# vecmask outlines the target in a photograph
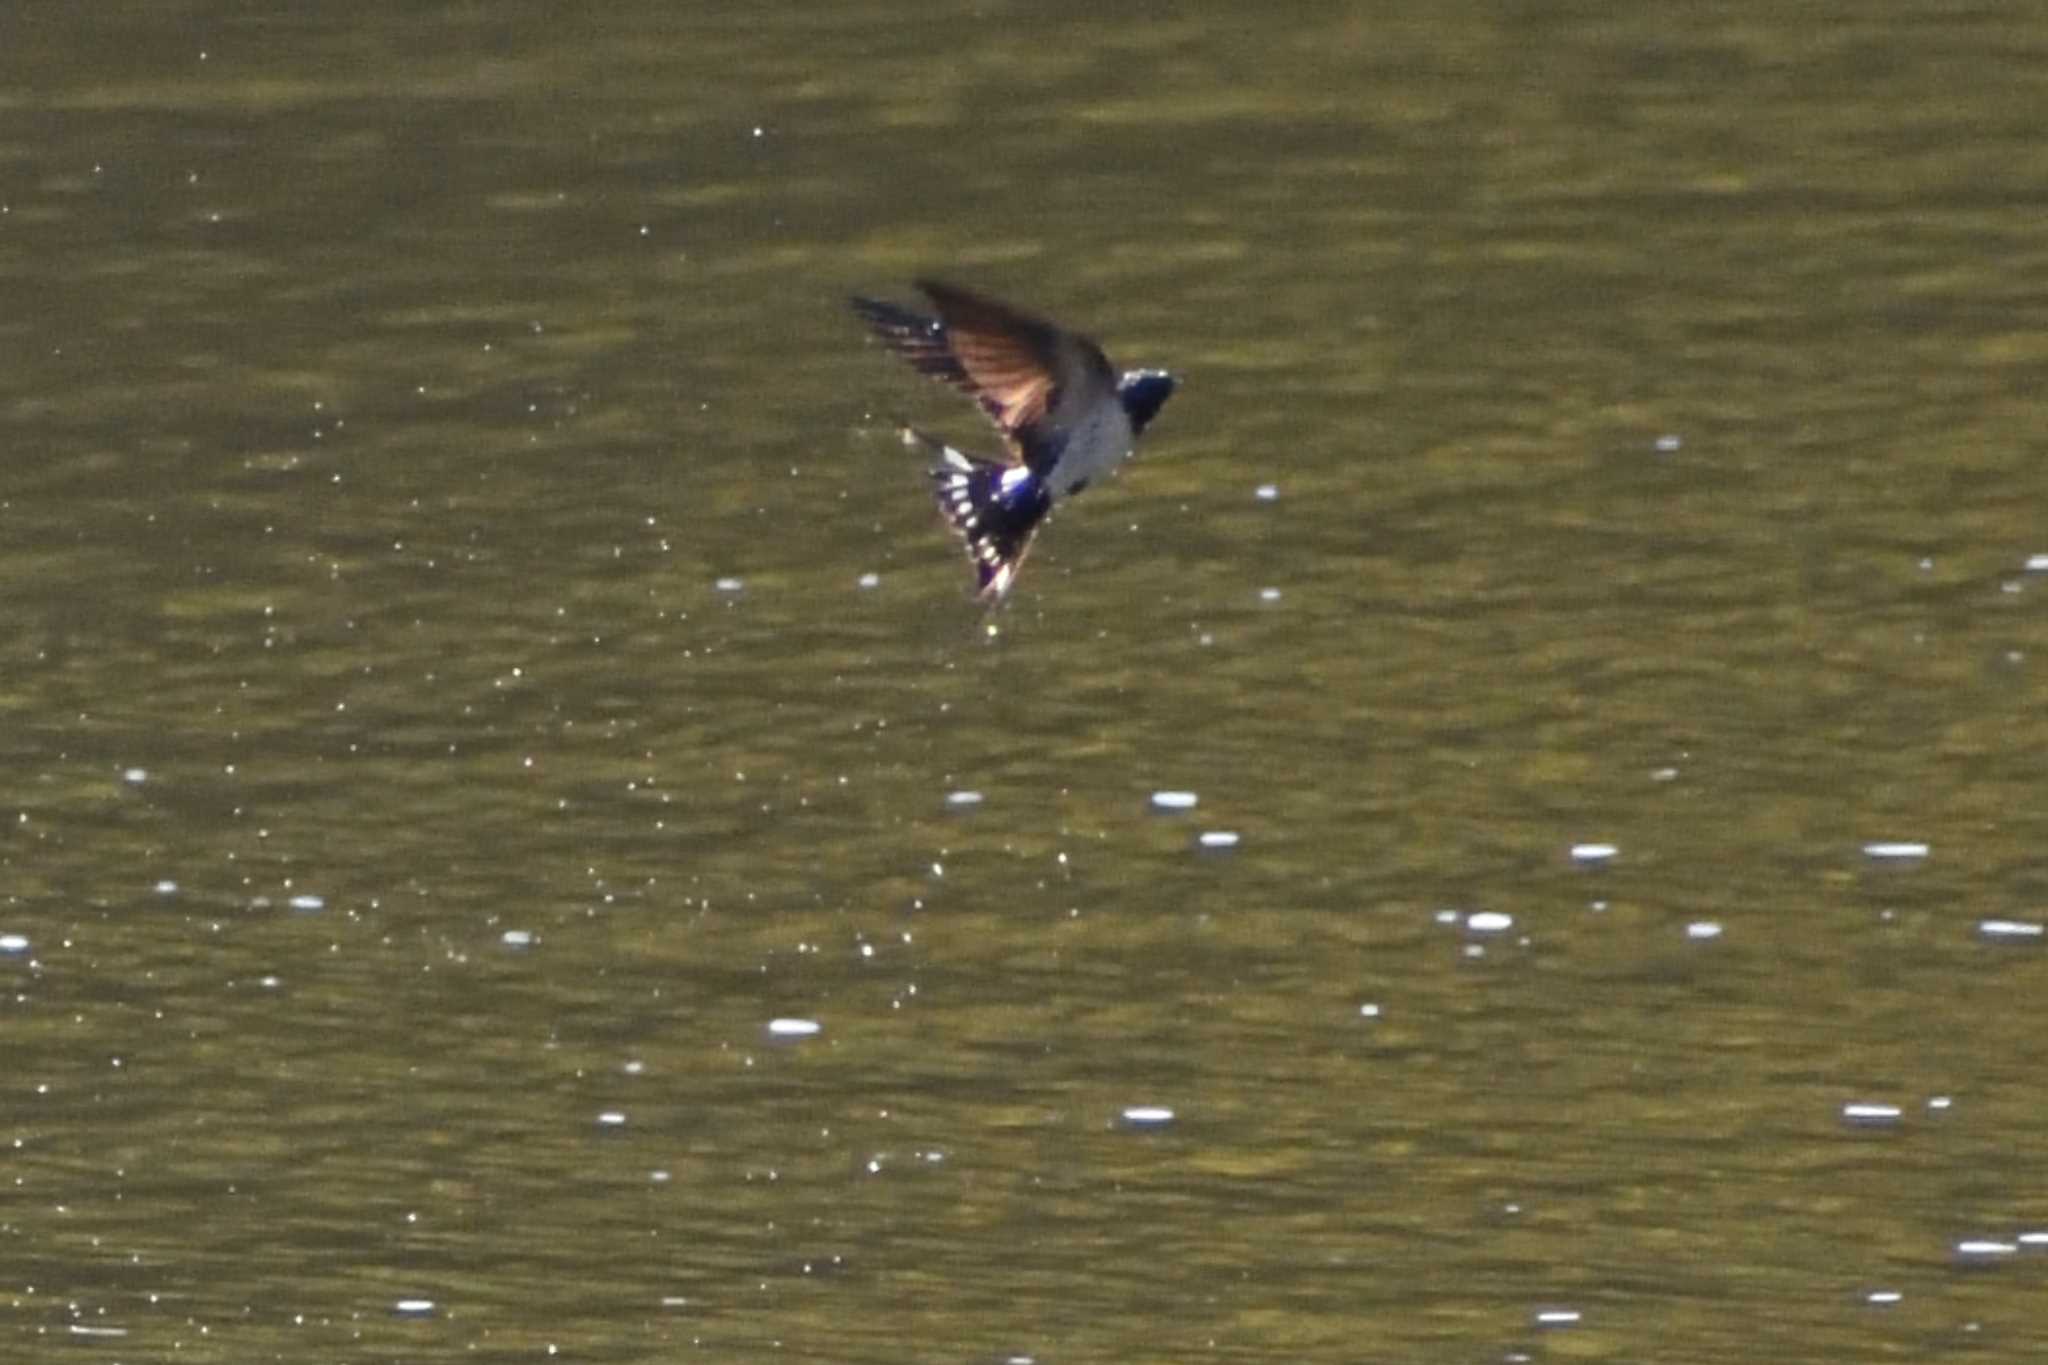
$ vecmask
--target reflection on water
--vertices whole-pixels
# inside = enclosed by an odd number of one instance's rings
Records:
[[[1903,5],[1846,17],[1506,5],[1171,16],[870,4],[816,14],[617,5],[572,23],[524,6],[237,15],[180,4],[19,23],[0,159],[1,475],[0,749],[10,780],[0,943],[10,1068],[7,1332],[25,1359],[75,1338],[129,1356],[939,1359],[1468,1358],[1520,1350],[1622,1360],[2037,1356],[2042,1207],[2011,1158],[2034,1129],[2041,1046],[2021,1020],[2043,989],[2040,427],[2044,153],[2029,98],[2048,28],[2030,11]],[[941,267],[1187,375],[1123,477],[1057,518],[989,639],[892,421],[982,438],[957,402],[877,366],[840,301]]]

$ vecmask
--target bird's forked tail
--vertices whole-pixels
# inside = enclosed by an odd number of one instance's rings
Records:
[[[930,472],[939,509],[949,528],[963,540],[978,577],[978,596],[992,605],[1002,599],[1013,583],[1036,531],[1051,510],[1051,497],[1043,483],[1025,466],[976,458],[912,428],[904,427],[905,443],[923,450],[935,460]]]

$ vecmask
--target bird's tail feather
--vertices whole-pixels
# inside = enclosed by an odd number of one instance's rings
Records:
[[[1001,600],[1015,580],[1036,531],[1051,509],[1051,498],[1043,483],[1024,466],[973,457],[907,425],[902,431],[905,442],[932,457],[931,476],[939,509],[949,528],[963,540],[978,577],[978,596],[991,604]]]

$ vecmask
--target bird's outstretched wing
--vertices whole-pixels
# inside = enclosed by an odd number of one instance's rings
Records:
[[[1087,338],[991,298],[932,279],[920,279],[917,285],[932,301],[939,315],[933,319],[886,302],[855,296],[851,305],[873,333],[919,371],[971,395],[1025,464],[1037,469],[1056,458],[1066,439],[1058,419],[1068,408],[1068,396],[1091,398],[1114,389],[1117,375],[1098,346]]]
[[[943,322],[884,301],[854,295],[850,301],[851,307],[875,336],[920,372],[932,378],[952,385],[973,396],[979,397],[974,381],[952,351]]]

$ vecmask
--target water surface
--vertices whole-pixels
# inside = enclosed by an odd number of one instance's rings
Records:
[[[188,3],[40,12],[13,23],[0,65],[0,572],[0,923],[7,1051],[0,1329],[26,1359],[73,1338],[109,1359],[1052,1360],[1594,1360],[2039,1359],[2041,1250],[1967,1264],[1954,1246],[2048,1229],[2025,1158],[2037,1129],[2043,955],[1979,937],[1982,919],[2046,920],[2041,495],[2044,21],[2025,9],[1901,3],[1828,19],[1733,4],[1657,10],[1497,3],[1140,14],[1076,5],[234,7]],[[1187,379],[1123,477],[1060,514],[989,639],[894,419],[986,442],[970,409],[866,344],[841,302],[931,270],[1019,299]],[[1845,1124],[1849,1102],[1897,1105],[1895,1125]],[[1193,813],[1151,812],[1157,789],[1195,790]],[[817,1020],[809,1041],[771,1041],[775,1017]]]

